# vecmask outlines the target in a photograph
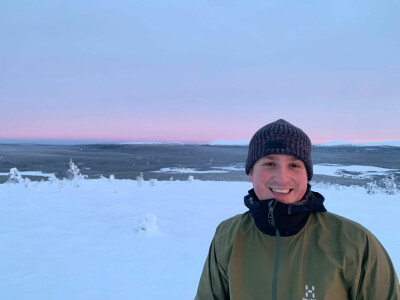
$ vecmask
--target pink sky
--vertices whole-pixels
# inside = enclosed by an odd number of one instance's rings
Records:
[[[190,142],[207,142],[215,140],[233,140],[250,139],[256,130],[264,125],[277,119],[258,117],[243,123],[239,115],[235,118],[212,118],[202,117],[198,118],[192,117],[171,119],[167,117],[161,117],[155,118],[150,116],[141,118],[125,119],[119,118],[112,120],[106,118],[100,119],[83,116],[75,119],[70,119],[58,122],[32,119],[27,127],[26,123],[13,125],[12,129],[0,129],[0,136],[4,139],[47,139],[64,140],[131,141],[167,141]],[[332,122],[323,122],[322,120],[308,121],[301,118],[297,119],[285,118],[290,122],[304,130],[315,144],[333,140],[342,140],[362,142],[375,141],[400,140],[399,132],[395,128],[383,129],[379,133],[379,128],[368,127],[366,123],[362,129],[352,122],[347,122],[347,127],[342,124],[337,126]]]
[[[134,141],[171,141],[204,142],[220,139],[249,139],[257,129],[270,122],[283,118],[306,131],[314,143],[335,140],[364,141],[400,140],[400,4],[396,2],[372,1],[355,2],[342,0],[315,2],[256,1],[251,5],[241,1],[176,1],[172,4],[162,1],[64,2],[51,2],[39,0],[33,5],[28,2],[18,5],[11,1],[2,4],[0,64],[0,139],[66,139]]]

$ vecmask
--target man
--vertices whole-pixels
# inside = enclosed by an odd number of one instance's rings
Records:
[[[250,211],[222,222],[217,228],[199,283],[196,300],[228,299],[237,300],[281,299],[286,300],[323,300],[362,299],[373,300],[400,299],[399,283],[394,268],[388,255],[377,239],[365,228],[354,222],[326,211],[323,203],[324,197],[318,193],[311,191],[309,183],[313,175],[310,139],[302,130],[281,119],[265,126],[256,132],[250,141],[245,170],[254,187],[243,200]]]

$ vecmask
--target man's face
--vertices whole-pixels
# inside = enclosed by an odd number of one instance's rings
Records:
[[[286,204],[294,203],[302,199],[307,189],[308,180],[307,177],[307,172],[304,163],[296,157],[284,154],[271,154],[258,159],[249,173],[249,179],[253,184],[254,191],[260,200],[273,199]]]

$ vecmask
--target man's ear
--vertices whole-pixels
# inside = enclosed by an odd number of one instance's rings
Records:
[[[249,172],[249,173],[248,177],[250,182],[253,182],[252,178],[253,168],[251,168]]]

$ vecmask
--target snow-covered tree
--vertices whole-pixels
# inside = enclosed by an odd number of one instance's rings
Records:
[[[118,192],[116,188],[115,179],[115,177],[112,173],[109,177],[108,182],[112,185],[113,189],[113,192],[116,193]]]
[[[9,173],[9,177],[7,181],[8,183],[23,184],[24,184],[27,189],[30,185],[31,181],[29,178],[23,178],[21,175],[20,171],[16,168],[11,168]]]
[[[16,168],[11,168],[9,173],[9,177],[7,182],[12,183],[23,183],[24,181],[24,180],[21,175],[20,171]]]
[[[390,174],[382,180],[383,186],[384,184],[384,189],[386,193],[392,195],[396,194],[397,190],[397,185],[396,183],[394,174]]]
[[[376,181],[372,181],[374,182],[369,182],[366,187],[367,193],[370,194],[376,194],[378,192],[378,188],[379,189],[377,184]]]
[[[68,178],[69,180],[73,181],[75,186],[78,187],[79,187],[79,181],[83,180],[83,179],[87,178],[87,176],[81,174],[79,168],[73,163],[72,159],[70,159],[69,166],[69,168],[67,172]]]
[[[83,179],[84,177],[80,172],[79,168],[73,163],[72,159],[70,159],[69,166],[69,168],[67,172],[68,178],[68,179],[72,180]]]
[[[138,186],[142,186],[142,185],[144,181],[143,177],[143,173],[141,172],[140,171],[140,175],[136,177],[136,181]]]

